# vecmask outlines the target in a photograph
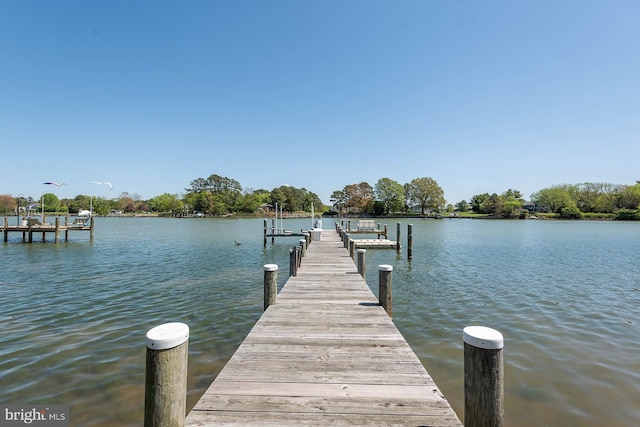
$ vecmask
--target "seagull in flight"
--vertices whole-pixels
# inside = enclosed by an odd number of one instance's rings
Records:
[[[62,186],[67,184],[63,182],[64,183],[49,182],[45,182],[42,184],[50,185],[59,186],[57,187]]]
[[[91,182],[93,183],[101,185],[108,185],[111,191],[113,189],[112,186],[111,182],[102,182],[95,181]]]

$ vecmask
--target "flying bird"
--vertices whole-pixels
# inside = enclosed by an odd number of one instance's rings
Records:
[[[93,181],[92,183],[98,184],[101,185],[108,185],[111,191],[113,189],[112,186],[113,185],[109,182],[101,182]]]
[[[42,184],[50,185],[59,186],[66,185],[66,183],[62,182],[64,183],[49,182],[45,182]]]

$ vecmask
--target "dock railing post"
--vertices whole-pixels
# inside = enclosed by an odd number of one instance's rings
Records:
[[[355,241],[354,239],[350,239],[349,242],[349,254],[352,259],[355,260]]]
[[[412,244],[413,240],[412,229],[412,224],[408,224],[408,228],[407,245],[407,253],[408,259],[412,259]]]
[[[264,311],[271,305],[275,304],[277,299],[277,276],[278,264],[265,264],[264,267]]]
[[[145,404],[144,427],[181,427],[185,425],[186,408],[188,349],[189,328],[186,324],[175,322],[160,325],[149,330],[146,335],[147,341],[145,385]]]
[[[392,275],[393,267],[390,265],[383,265],[378,265],[379,273],[379,303],[385,310],[389,317],[392,317]]]
[[[357,252],[357,266],[358,272],[365,280],[366,278],[366,249],[358,249]]]
[[[350,235],[349,233],[345,233],[344,238],[344,242],[343,240],[344,246],[344,248],[347,249],[349,248]]]
[[[464,423],[465,427],[503,427],[504,412],[503,337],[501,333],[493,329],[481,326],[468,326],[463,329],[464,353]]]

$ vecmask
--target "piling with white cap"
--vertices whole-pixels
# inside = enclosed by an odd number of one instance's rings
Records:
[[[379,304],[384,308],[387,313],[389,317],[392,317],[392,275],[393,267],[390,265],[383,265],[378,265],[379,273]]]
[[[146,336],[147,342],[145,388],[145,404],[144,427],[184,426],[186,413],[187,374],[189,326],[183,323],[173,322],[157,326],[149,330]]]
[[[357,269],[359,274],[366,280],[366,249],[357,249]]]
[[[271,305],[276,304],[277,294],[277,278],[278,264],[265,264],[263,268],[264,268],[264,311]]]
[[[504,415],[504,391],[503,350],[504,342],[502,334],[498,331],[484,326],[468,326],[463,329],[464,353],[464,425],[468,427],[502,427]]]

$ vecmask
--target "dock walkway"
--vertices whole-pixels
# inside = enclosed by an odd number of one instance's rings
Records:
[[[357,425],[363,426],[463,426],[454,411],[360,275],[335,231],[331,229],[322,232],[320,241],[313,241],[308,249],[296,276],[290,277],[277,297],[277,303],[267,309],[235,353],[186,418],[186,426],[240,425],[249,426]]]

